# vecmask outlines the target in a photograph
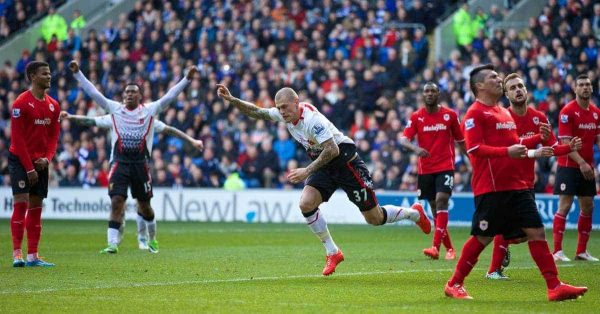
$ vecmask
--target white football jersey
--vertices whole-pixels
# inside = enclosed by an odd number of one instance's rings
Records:
[[[188,84],[189,80],[185,77],[172,88],[159,100],[142,105],[133,110],[128,110],[124,104],[108,99],[101,94],[89,80],[80,72],[73,75],[78,81],[85,92],[101,107],[110,114],[110,118],[112,125],[112,146],[111,161],[132,162],[139,162],[147,159],[151,150],[154,132],[154,121],[156,116],[167,107]],[[101,119],[100,121],[96,121],[97,125],[105,125],[106,119]]]
[[[351,144],[355,143],[341,132],[323,115],[312,105],[308,103],[303,102],[299,104],[301,113],[299,121],[296,124],[292,123],[286,123],[287,128],[296,141],[302,144],[309,153],[319,153],[323,150],[321,144],[329,139],[333,138],[336,144],[346,143]],[[267,110],[272,120],[280,122],[285,122],[277,108],[271,108]]]

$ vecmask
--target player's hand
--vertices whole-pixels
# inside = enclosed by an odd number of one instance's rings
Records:
[[[64,111],[61,111],[59,115],[59,121],[62,121],[66,119],[69,119],[70,116],[68,112]]]
[[[537,158],[550,157],[554,155],[554,149],[551,147],[547,146],[543,146],[538,148],[535,150],[535,158]]]
[[[573,137],[575,138],[572,138],[569,144],[570,147],[572,152],[579,151],[582,147],[582,142],[581,138],[577,137]]]
[[[524,145],[519,144],[515,144],[509,147],[508,148],[508,153],[509,157],[514,158],[525,158],[527,155],[527,147]]]
[[[70,61],[68,66],[72,73],[76,73],[80,71],[79,65],[76,60],[71,60],[73,61]]]
[[[27,177],[30,184],[30,187],[35,185],[38,181],[39,178],[38,177],[37,171],[34,170],[27,173]]]
[[[203,142],[202,140],[194,140],[192,146],[193,144],[193,147],[200,151],[202,151],[204,147]]]
[[[287,177],[287,178],[292,184],[296,184],[304,181],[309,175],[309,174],[306,170],[306,168],[297,168],[290,170],[290,171]]]
[[[594,178],[594,171],[591,167],[587,162],[582,162],[584,163],[580,164],[580,170],[586,180],[593,180]]]
[[[428,157],[430,156],[429,152],[425,149],[418,147],[415,151],[416,155],[419,157]]]
[[[188,71],[186,77],[189,80],[193,80],[196,73],[198,73],[198,68],[195,66],[190,66],[188,69]]]
[[[39,158],[34,162],[34,166],[35,170],[39,171],[43,170],[47,168],[49,164],[49,162],[47,158]]]
[[[230,92],[225,85],[221,84],[217,84],[217,95],[225,100],[229,101],[233,100],[234,97],[232,96]]]
[[[547,141],[549,138],[552,131],[549,124],[541,123],[540,126],[540,133],[542,141]]]

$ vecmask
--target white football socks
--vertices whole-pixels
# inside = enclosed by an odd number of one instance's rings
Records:
[[[112,228],[108,228],[107,232],[107,236],[108,244],[111,245],[118,245],[119,243],[119,229]]]
[[[156,238],[156,227],[157,229],[156,220],[154,219],[150,221],[146,220],[145,219],[145,223],[147,227],[148,233],[148,239],[149,241],[157,239]]]
[[[415,222],[419,221],[420,217],[419,212],[413,208],[396,206],[394,205],[382,205],[382,209],[386,209],[387,215],[386,223],[393,223],[402,220],[409,219]]]
[[[148,231],[146,222],[142,216],[138,214],[136,218],[137,226],[138,241],[143,240],[141,239],[147,240],[148,238]]]
[[[337,253],[339,249],[333,240],[329,232],[326,221],[320,211],[318,209],[315,213],[310,216],[305,218],[309,227],[313,232],[322,242],[326,250],[327,255],[331,255]]]

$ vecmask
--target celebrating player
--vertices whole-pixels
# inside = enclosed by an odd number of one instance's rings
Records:
[[[429,202],[435,221],[435,228],[432,247],[424,249],[423,253],[433,259],[438,259],[440,247],[442,240],[447,251],[445,258],[450,261],[456,257],[447,228],[448,218],[448,203],[453,187],[455,153],[454,142],[458,142],[464,152],[464,140],[457,115],[454,111],[438,105],[439,89],[435,83],[426,83],[423,88],[423,96],[425,107],[420,109],[413,113],[401,139],[401,145],[413,151],[419,156],[418,163],[418,179],[419,199],[424,199]],[[415,136],[418,138],[418,146],[411,143]]]
[[[342,133],[311,104],[299,101],[297,93],[291,88],[282,88],[275,95],[275,108],[264,109],[245,101],[232,96],[226,86],[218,84],[217,95],[228,101],[246,115],[253,118],[285,122],[288,130],[296,140],[304,146],[313,161],[306,167],[292,170],[287,179],[294,184],[306,181],[300,200],[300,207],[309,227],[325,246],[326,252],[326,264],[321,274],[328,276],[334,272],[338,264],[344,260],[343,253],[337,246],[330,235],[325,218],[319,209],[321,203],[328,200],[338,187],[342,187],[349,199],[359,208],[368,224],[381,225],[407,219],[414,221],[425,234],[430,233],[431,225],[420,204],[416,203],[410,209],[391,205],[379,206],[372,185],[372,179],[365,164],[356,152],[356,147],[353,141]]]
[[[587,291],[587,287],[576,287],[562,283],[558,278],[558,272],[546,241],[542,221],[527,183],[521,172],[515,170],[518,166],[515,158],[534,158],[551,156],[554,150],[549,147],[542,147],[535,150],[528,150],[527,146],[539,143],[540,139],[547,139],[548,134],[540,128],[541,135],[519,140],[515,123],[508,110],[497,104],[503,92],[502,80],[491,65],[475,67],[470,74],[470,86],[477,100],[469,108],[464,119],[463,129],[467,148],[473,167],[473,176],[472,185],[475,198],[475,211],[472,221],[471,237],[466,241],[453,274],[444,289],[446,296],[459,299],[472,299],[463,286],[463,282],[477,262],[479,255],[498,233],[508,240],[519,236],[524,232],[527,236],[530,253],[545,279],[548,291],[548,300],[555,301],[577,298]]]
[[[600,133],[598,126],[600,110],[590,101],[593,90],[591,80],[587,75],[579,75],[575,81],[575,89],[576,98],[564,106],[560,113],[560,117],[558,135],[562,142],[568,142],[573,136],[581,137],[583,144],[581,151],[577,152],[572,152],[565,156],[558,158],[558,165],[554,189],[554,193],[559,195],[558,211],[555,215],[553,224],[554,256],[554,261],[571,261],[565,255],[562,249],[562,241],[567,217],[576,194],[579,202],[580,212],[578,223],[578,240],[575,260],[598,261],[598,258],[594,257],[587,252],[587,243],[589,239],[592,227],[593,199],[596,194],[596,186],[594,168],[593,147],[597,140]]]
[[[43,199],[47,197],[48,191],[49,162],[53,159],[57,148],[60,126],[58,122],[60,107],[57,101],[45,93],[50,88],[51,76],[49,65],[45,62],[33,61],[26,66],[26,75],[31,84],[30,89],[20,94],[13,103],[11,121],[11,142],[9,150],[8,166],[13,196],[13,213],[11,219],[11,233],[13,244],[13,267],[34,266],[50,267],[55,265],[41,259],[38,255],[38,247],[42,230],[41,218]],[[27,263],[23,260],[21,247],[25,229],[27,233],[27,242],[28,246]]]
[[[544,128],[549,135],[548,140],[542,142],[543,145],[553,147],[555,156],[561,156],[580,149],[582,144],[581,139],[575,137],[566,144],[559,145],[554,135],[551,131],[548,120],[544,113],[527,106],[527,90],[523,80],[517,73],[512,73],[504,78],[504,86],[505,94],[510,103],[509,111],[516,124],[517,133],[520,138],[528,138],[534,136],[539,133],[540,128]],[[501,234],[494,237],[494,243],[491,263],[485,278],[496,280],[509,278],[503,272],[503,267],[507,267],[510,261],[509,243]],[[522,173],[528,185],[529,190],[535,199],[534,187],[535,175],[535,159],[526,158],[516,161],[519,165],[519,169],[513,170]],[[522,234],[523,239],[514,239],[510,243],[518,243],[526,241],[526,235]],[[536,146],[528,146],[531,149]]]
[[[156,225],[147,223],[143,217],[150,217],[154,216],[154,212],[151,206],[138,201],[137,207],[139,211],[137,216],[138,248],[145,250],[149,250],[149,243],[157,242],[156,237]],[[100,128],[112,130],[114,136],[114,127],[111,115],[106,115],[92,118],[84,116],[72,115],[63,111],[60,115],[60,120],[69,119],[80,125],[92,126],[96,126]],[[194,147],[199,150],[203,150],[203,142],[192,138],[188,135],[174,127],[167,125],[160,120],[156,120],[153,126],[154,132],[177,137],[182,139]],[[118,221],[122,224],[119,229],[118,245],[121,241],[123,236],[125,223],[124,216]],[[152,141],[147,149],[152,150]]]
[[[124,105],[104,97],[80,71],[76,61],[70,61],[69,67],[85,92],[99,105],[110,114],[113,126],[111,140],[112,138],[111,167],[109,182],[109,194],[111,198],[111,211],[107,231],[108,245],[101,253],[118,253],[119,234],[128,188],[131,187],[131,194],[140,204],[140,213],[150,233],[157,227],[150,203],[152,196],[152,181],[150,176],[148,162],[154,131],[154,116],[157,115],[176,99],[177,95],[189,84],[197,70],[195,66],[190,68],[186,76],[166,93],[163,97],[156,101],[144,104],[140,104],[142,95],[140,88],[137,84],[127,84],[123,93]],[[158,243],[155,239],[148,242],[149,251],[155,253],[159,252]]]

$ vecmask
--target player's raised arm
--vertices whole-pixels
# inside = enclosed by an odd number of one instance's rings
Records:
[[[157,100],[146,105],[153,116],[161,112],[168,107],[168,105],[174,102],[178,96],[183,90],[191,81],[194,77],[198,70],[196,66],[191,66],[188,70],[187,75],[174,86],[170,89],[167,92],[164,96]]]
[[[252,118],[259,119],[269,120],[273,120],[269,113],[268,109],[261,108],[252,103],[248,102],[232,96],[230,92],[226,86],[221,84],[217,84],[217,95],[223,99],[229,102],[237,108],[244,114]]]
[[[109,113],[113,112],[120,108],[121,104],[115,101],[111,100],[107,98],[97,90],[95,86],[86,78],[80,70],[79,65],[76,61],[72,60],[69,64],[69,68],[73,73],[75,78],[79,83],[82,88],[86,94],[90,96],[99,106]]]
[[[180,138],[188,143],[201,152],[204,148],[202,140],[196,140],[180,130],[171,126],[167,125],[161,121],[156,120],[154,127],[155,132]]]

